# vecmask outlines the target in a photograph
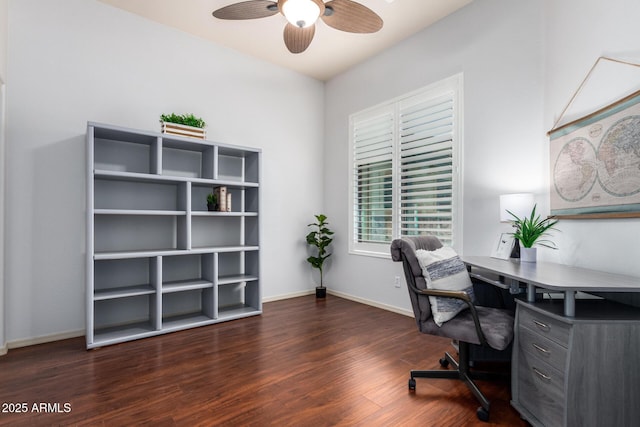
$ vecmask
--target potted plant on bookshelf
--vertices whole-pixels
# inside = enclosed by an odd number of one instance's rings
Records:
[[[319,214],[315,215],[316,221],[315,223],[308,224],[309,227],[314,227],[313,231],[309,232],[306,237],[307,244],[313,247],[317,250],[317,256],[308,256],[307,260],[311,265],[314,268],[318,269],[320,274],[320,286],[316,286],[316,298],[326,298],[326,289],[323,283],[323,267],[325,260],[332,254],[327,252],[327,248],[331,243],[334,238],[330,237],[334,234],[328,227],[327,217],[323,214]]]
[[[208,211],[217,211],[218,209],[218,201],[217,194],[213,193],[211,193],[207,195],[207,205]]]
[[[205,121],[201,118],[197,117],[192,114],[188,114],[178,115],[173,113],[171,114],[162,114],[160,117],[162,133],[180,136],[193,137],[201,139],[206,139]]]
[[[539,215],[536,215],[536,206],[535,204],[529,217],[518,218],[515,214],[508,210],[507,211],[514,219],[513,225],[515,232],[511,233],[514,237],[523,246],[520,250],[521,261],[526,262],[536,262],[537,255],[537,251],[534,245],[544,246],[552,249],[556,249],[555,243],[547,239],[540,239],[551,230],[556,230],[552,227],[559,221],[551,218],[541,219]]]

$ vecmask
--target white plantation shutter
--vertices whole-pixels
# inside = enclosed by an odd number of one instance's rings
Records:
[[[392,236],[392,178],[393,156],[393,138],[394,118],[392,113],[382,112],[373,117],[354,122],[352,129],[354,156],[354,172],[355,228],[357,241],[370,243],[389,242]]]
[[[453,201],[453,93],[443,96],[400,107],[399,134],[400,154],[399,158],[400,166],[400,236],[427,234],[435,235],[446,245],[452,245]]]
[[[446,245],[454,246],[460,240],[455,232],[462,220],[457,215],[459,155],[461,120],[461,74],[363,112],[350,116],[351,203],[351,239],[349,243],[351,252],[388,257],[389,244],[393,239],[404,236],[431,234],[436,236]]]

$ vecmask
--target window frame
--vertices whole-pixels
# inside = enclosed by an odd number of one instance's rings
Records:
[[[391,240],[395,239],[400,237],[401,220],[400,191],[401,183],[400,124],[400,114],[401,106],[450,95],[453,102],[452,153],[452,227],[452,245],[456,251],[461,252],[462,244],[462,207],[463,193],[462,189],[463,133],[463,74],[460,73],[406,94],[397,97],[367,109],[349,115],[349,195],[349,254],[386,258],[390,258],[390,242],[378,243],[367,243],[358,241],[357,213],[355,181],[356,176],[354,129],[355,123],[360,122],[389,113],[393,113],[392,162],[392,213]]]

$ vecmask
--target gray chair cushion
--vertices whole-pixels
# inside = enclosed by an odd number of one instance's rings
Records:
[[[503,350],[508,347],[513,338],[513,331],[514,317],[510,311],[502,309],[477,306],[476,307],[481,326],[483,332],[488,345],[497,350]],[[435,323],[432,318],[420,323],[419,327],[421,332],[428,334],[441,336],[474,344],[481,344],[475,329],[474,322],[470,311],[467,310],[460,313],[455,317],[439,327]]]

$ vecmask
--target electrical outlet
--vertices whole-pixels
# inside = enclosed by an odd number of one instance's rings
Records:
[[[397,288],[400,288],[401,287],[400,280],[400,276],[395,276],[394,282],[394,286]]]

